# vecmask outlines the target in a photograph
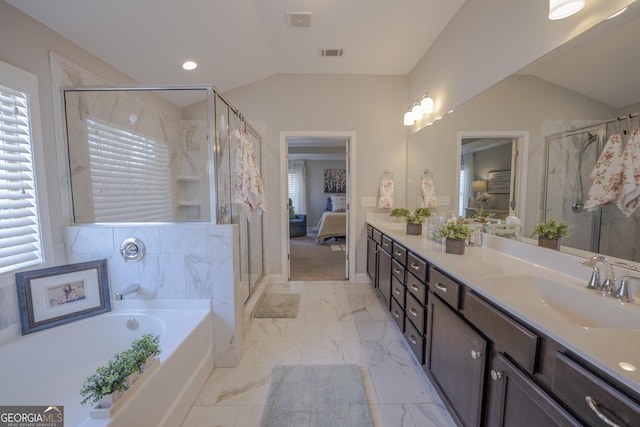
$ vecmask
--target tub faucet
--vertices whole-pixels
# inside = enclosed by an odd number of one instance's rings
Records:
[[[115,299],[118,300],[122,300],[124,297],[126,295],[138,292],[140,289],[140,285],[135,283],[128,286],[119,292],[116,292]]]
[[[592,275],[586,287],[590,289],[601,291],[603,295],[615,295],[616,291],[615,286],[615,280],[613,269],[608,259],[604,256],[600,255],[595,255],[581,264],[585,266],[593,269]],[[605,278],[601,284],[599,270],[597,266],[600,262],[604,268]]]

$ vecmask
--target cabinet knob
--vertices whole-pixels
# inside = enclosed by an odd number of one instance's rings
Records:
[[[497,380],[502,378],[503,374],[499,371],[491,370],[490,373],[490,375],[493,381],[497,381]]]
[[[436,288],[442,292],[446,293],[447,291],[447,287],[438,282],[436,282],[435,285]]]
[[[481,353],[480,352],[475,350],[471,350],[471,356],[473,360],[477,359],[481,357]]]
[[[420,266],[414,263],[412,263],[411,262],[410,267],[413,269],[418,271],[420,270]]]

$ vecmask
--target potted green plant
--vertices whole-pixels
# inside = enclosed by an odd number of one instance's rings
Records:
[[[569,236],[569,226],[566,221],[557,219],[549,216],[544,222],[539,222],[535,224],[531,237],[538,236],[538,246],[559,250],[562,236],[563,237]]]
[[[159,342],[160,338],[158,335],[144,334],[143,336],[133,341],[133,342],[130,348],[136,352],[137,364],[138,362],[140,372],[143,372],[148,369],[155,359],[156,356],[160,354]]]
[[[422,234],[422,225],[426,219],[431,216],[431,212],[428,208],[424,207],[419,207],[411,211],[405,208],[396,208],[391,211],[390,215],[393,217],[400,217],[405,219],[407,226],[406,230],[407,234],[416,235]]]
[[[485,211],[482,207],[479,207],[472,216],[472,219],[478,222],[485,223],[487,222],[487,219],[491,218],[496,214],[494,213]]]
[[[439,238],[445,238],[445,252],[448,253],[461,255],[464,254],[466,239],[471,235],[471,230],[463,219],[459,219],[454,221],[450,221],[440,227],[438,231]]]
[[[99,366],[93,374],[86,378],[80,390],[80,394],[83,399],[80,404],[98,404],[98,408],[110,408],[121,395],[130,388],[131,382],[127,380],[129,376],[139,371],[139,366],[137,362],[136,354],[133,350],[129,349],[116,354],[108,361],[106,365]]]
[[[97,404],[97,409],[109,409],[123,393],[127,391],[131,385],[148,366],[154,357],[160,353],[159,344],[159,335],[146,334],[139,338],[134,340],[130,348],[116,354],[104,365],[98,367],[95,372],[85,379],[79,393],[83,399],[80,404]]]

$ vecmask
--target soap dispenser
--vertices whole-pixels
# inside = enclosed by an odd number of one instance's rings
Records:
[[[505,219],[505,223],[507,230],[507,237],[520,241],[521,239],[521,222],[517,216],[516,217],[515,212],[513,209],[509,209],[509,215]]]

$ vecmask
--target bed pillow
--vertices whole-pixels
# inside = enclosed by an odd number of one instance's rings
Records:
[[[334,195],[330,196],[332,208],[332,212],[345,212],[346,210],[346,197],[343,193],[339,195]]]

